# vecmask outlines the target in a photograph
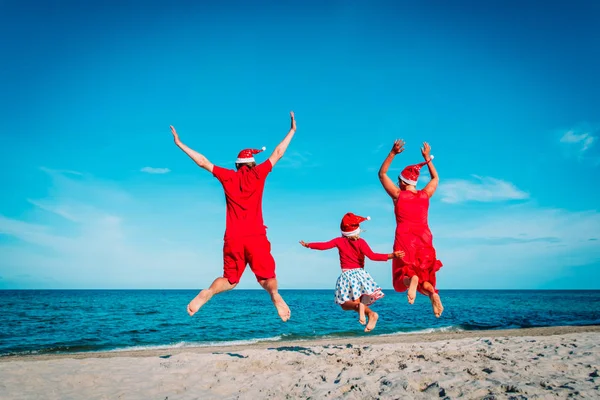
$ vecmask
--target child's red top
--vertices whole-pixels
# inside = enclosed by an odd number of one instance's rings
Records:
[[[308,248],[319,250],[327,250],[336,247],[339,251],[341,269],[351,269],[364,268],[365,256],[374,261],[388,261],[388,254],[374,253],[364,239],[360,238],[356,240],[343,237],[338,237],[326,242],[314,242],[308,244]]]

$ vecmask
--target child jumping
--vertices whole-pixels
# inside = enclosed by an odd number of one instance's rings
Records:
[[[388,254],[374,253],[365,240],[360,238],[360,223],[371,218],[358,216],[352,213],[347,213],[343,218],[341,224],[341,231],[342,235],[327,242],[318,242],[308,243],[300,241],[301,246],[316,250],[326,250],[338,247],[342,272],[336,283],[335,302],[340,305],[343,310],[350,311],[355,311],[359,313],[359,321],[362,325],[366,324],[365,313],[368,321],[364,331],[369,332],[375,328],[379,315],[367,307],[385,295],[368,272],[364,270],[365,256],[374,261],[386,261],[393,258],[400,258],[404,257],[404,252],[400,251]]]

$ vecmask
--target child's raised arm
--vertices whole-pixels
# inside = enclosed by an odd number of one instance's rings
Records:
[[[333,239],[327,242],[317,242],[307,243],[303,241],[298,242],[303,246],[307,248],[318,250],[326,250],[331,249],[336,247],[335,240],[336,239]]]

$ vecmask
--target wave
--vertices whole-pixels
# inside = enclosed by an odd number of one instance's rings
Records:
[[[504,324],[500,325],[475,323],[471,322],[434,328],[408,327],[392,332],[373,332],[365,335],[362,331],[351,331],[331,332],[323,335],[286,333],[272,337],[256,338],[241,340],[194,342],[183,341],[175,343],[148,345],[126,345],[111,347],[95,344],[76,344],[72,345],[58,344],[39,349],[30,349],[19,351],[9,351],[5,353],[0,353],[0,358],[16,356],[85,353],[95,352],[100,353],[156,350],[165,351],[184,348],[226,347],[235,346],[246,346],[263,342],[309,342],[317,340],[330,340],[359,338],[366,338],[370,336],[390,336],[427,334],[504,329],[520,329],[541,326],[554,326],[547,324],[524,324],[522,320],[520,324]],[[599,323],[589,323],[570,324],[585,326]],[[136,331],[128,331],[131,333]]]
[[[105,350],[102,352],[120,352],[133,351],[156,350],[165,350],[183,348],[194,348],[217,347],[241,346],[255,344],[261,342],[274,342],[281,341],[282,336],[276,336],[274,337],[249,339],[245,340],[222,341],[202,342],[180,342],[172,344],[156,345],[130,346],[116,349]]]
[[[276,342],[281,340],[282,336],[274,336],[276,337],[258,338],[245,340],[223,341],[201,342],[181,342],[169,344],[155,345],[150,345],[128,346],[108,349],[95,346],[76,345],[70,346],[56,346],[35,350],[29,350],[0,354],[0,357],[34,355],[57,354],[68,354],[96,352],[103,353],[137,351],[158,350],[166,350],[182,348],[224,347],[233,346],[241,346],[255,344],[261,342]]]
[[[82,345],[64,346],[60,345],[34,350],[27,350],[21,351],[11,352],[0,354],[0,357],[17,356],[34,355],[57,354],[67,354],[88,352],[92,352],[97,350],[97,346],[87,345]]]
[[[423,334],[438,333],[455,332],[459,332],[464,331],[469,329],[465,329],[460,325],[455,326],[450,326],[435,328],[431,328],[412,330],[403,331],[399,331],[391,333],[386,333],[380,334],[377,336],[392,336],[412,334]]]

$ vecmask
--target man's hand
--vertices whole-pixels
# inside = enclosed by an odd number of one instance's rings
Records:
[[[290,112],[291,122],[291,130],[296,130],[296,123],[294,113],[293,111]]]
[[[269,158],[269,160],[272,166],[275,166],[278,161],[282,158],[289,144],[295,133],[296,129],[296,124],[294,112],[290,111],[291,126],[289,131],[282,141],[278,144]]]
[[[425,160],[426,161],[430,160],[431,156],[430,157],[431,150],[430,146],[427,142],[423,142],[423,147],[421,148],[421,152]]]
[[[403,140],[399,139],[397,139],[394,143],[391,152],[392,153],[395,155],[399,154],[404,151],[404,146],[405,142]]]
[[[173,134],[174,140],[177,145],[181,144],[181,142],[179,138],[178,134],[173,126],[170,126],[172,134]]]

